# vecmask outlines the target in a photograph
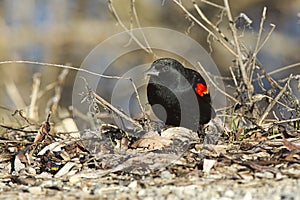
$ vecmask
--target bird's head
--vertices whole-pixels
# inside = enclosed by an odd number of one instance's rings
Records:
[[[161,58],[159,59],[154,61],[151,66],[145,73],[149,76],[163,77],[164,76],[170,76],[171,73],[175,71],[179,71],[184,68],[183,67],[177,60],[170,58]]]

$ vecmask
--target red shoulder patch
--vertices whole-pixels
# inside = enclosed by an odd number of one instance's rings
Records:
[[[201,83],[197,83],[195,90],[198,95],[203,96],[206,94],[208,94],[208,87],[205,85]]]

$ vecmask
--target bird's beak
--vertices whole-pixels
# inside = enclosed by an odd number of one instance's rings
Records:
[[[151,67],[151,68],[145,71],[145,74],[149,76],[158,76],[159,75],[159,71],[156,69],[154,68],[156,67]]]

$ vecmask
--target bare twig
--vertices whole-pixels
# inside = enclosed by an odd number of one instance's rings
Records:
[[[14,63],[23,64],[27,64],[40,65],[52,67],[67,69],[78,71],[93,75],[105,78],[112,79],[120,79],[123,77],[115,76],[105,75],[89,71],[89,70],[84,69],[70,66],[66,65],[55,64],[49,63],[38,62],[32,61],[2,61],[1,60],[0,65],[7,64],[16,64]]]
[[[276,26],[275,24],[270,24],[271,28],[272,27],[270,31],[268,33],[266,37],[262,43],[257,50],[259,52],[263,47],[270,37],[274,30],[275,30]]]
[[[260,46],[259,47],[259,43],[261,36],[263,28],[263,24],[266,18],[266,7],[264,7],[262,15],[258,37],[254,52],[252,56],[252,71],[250,76],[250,80],[252,80],[253,76],[254,70],[255,69],[257,64],[256,59],[258,53],[266,43],[275,29],[276,27],[276,25],[272,24],[269,25],[272,27],[270,31],[268,33],[266,37]],[[269,73],[268,75],[270,75]],[[277,86],[278,88],[278,85]]]
[[[33,123],[29,121],[29,120],[25,115],[27,114],[22,110],[15,110],[13,114],[11,115],[14,116],[17,114],[30,125],[35,125]]]
[[[259,45],[263,29],[264,22],[266,18],[266,13],[267,9],[268,8],[264,7],[261,20],[260,25],[260,26],[257,38],[255,47],[252,57],[252,71],[250,76],[250,80],[252,80],[253,73],[256,65],[256,58],[259,51]]]
[[[277,122],[273,122],[276,124],[288,123],[291,122],[300,121],[300,118],[293,118],[295,119],[282,120]]]
[[[138,94],[137,88],[132,79],[129,79],[131,82],[133,89],[134,87],[135,95],[136,97],[140,108],[145,118],[147,118],[147,117],[144,107],[142,106],[140,98]]]
[[[253,55],[253,58],[255,58],[255,61],[253,61],[252,75],[251,73],[250,77],[250,80],[252,80],[253,76],[254,70],[257,64],[256,59],[257,54],[262,48],[270,37],[274,30],[275,30],[276,26],[274,24],[270,24],[272,27],[268,34],[264,40],[261,45],[257,50],[257,53],[255,53],[255,57]],[[271,75],[269,72],[268,75]]]
[[[300,61],[299,63],[295,63],[290,65],[284,66],[270,72],[267,73],[270,75],[272,75],[280,72],[294,68],[298,66],[300,66]],[[263,75],[259,77],[257,78],[262,78],[265,76]]]
[[[250,72],[250,76],[249,80],[251,81],[255,81],[253,78],[254,69],[257,67],[259,67],[264,76],[262,76],[255,80],[258,80],[263,77],[267,77],[266,78],[271,84],[272,85],[276,87],[280,90],[282,90],[282,87],[271,77],[269,73],[267,73],[261,65],[257,62],[256,58],[258,53],[268,40],[273,32],[276,26],[274,24],[270,24],[272,28],[271,29],[268,34],[260,46],[259,44],[260,42],[263,29],[263,27],[266,17],[267,8],[265,6],[262,13],[261,23],[260,21],[260,27],[257,40],[256,43],[255,49],[252,56],[251,60],[248,62],[253,65],[252,66],[251,69],[253,70]]]
[[[261,125],[264,120],[268,114],[274,106],[278,101],[280,98],[284,93],[290,82],[291,78],[290,78],[286,83],[285,85],[279,93],[274,99],[268,106],[265,110],[261,117],[259,119],[257,123],[259,125]]]
[[[238,87],[238,85],[236,77],[231,66],[229,66],[229,69],[232,77],[235,85],[236,87],[237,89]]]
[[[261,64],[257,62],[257,65],[263,74],[264,76],[269,82],[272,86],[278,88],[276,89],[282,90],[282,86],[279,85],[266,71]]]
[[[28,130],[23,130],[23,128],[16,128],[1,124],[0,123],[0,127],[15,131],[17,131],[27,133],[35,133],[39,132],[35,130],[30,131]]]
[[[254,61],[255,61],[257,53],[259,52],[259,45],[263,29],[264,23],[266,19],[266,13],[267,9],[265,6],[263,9],[262,16],[260,24],[260,26],[258,34],[256,43],[255,48],[253,55],[253,57]]]
[[[2,144],[15,143],[24,145],[25,143],[25,145],[28,144],[32,144],[33,142],[26,141],[22,140],[21,141],[19,140],[8,140],[4,139],[6,140],[0,140],[1,145]],[[37,133],[37,131],[33,132],[36,133]]]
[[[267,95],[259,94],[258,93],[259,97],[258,98],[256,94],[255,96],[254,94],[253,99],[257,98],[259,99],[253,100],[256,102],[263,99],[264,98],[270,99],[271,101],[275,101],[275,99]],[[290,107],[284,103],[283,103],[278,100],[275,102],[282,106],[288,109],[288,111],[292,111],[293,109],[295,112],[295,109]]]
[[[296,75],[293,75],[291,78],[295,80],[300,80],[300,74]],[[286,82],[289,78],[290,77],[278,80],[278,82]],[[300,88],[298,85],[298,89],[300,92]],[[298,84],[299,84],[299,83],[298,82]]]
[[[236,52],[235,52],[222,40],[213,32],[209,29],[202,23],[192,14],[182,5],[181,1],[175,0],[172,1],[183,10],[188,16],[189,17],[194,21],[202,28],[211,35],[212,35],[215,40],[216,38],[216,41],[220,42],[220,44],[224,46],[229,52],[235,56],[237,56]]]
[[[135,0],[131,0],[132,7],[132,11],[137,24],[138,28],[141,28],[141,26],[137,13],[135,6]],[[147,47],[147,48],[151,54],[155,54],[154,53],[151,48],[147,39],[143,31],[141,29],[141,33],[143,37],[145,43]]]
[[[149,50],[147,46],[146,48],[134,35],[124,24],[120,18],[114,7],[112,3],[112,0],[108,0],[108,6],[113,16],[120,25],[138,45],[146,52],[150,54],[152,53],[152,50]]]
[[[89,71],[89,70],[84,69],[70,66],[66,65],[55,64],[38,62],[32,61],[2,61],[1,63],[0,61],[0,65],[5,64],[16,64],[14,63],[23,64],[30,64],[47,66],[52,67],[67,69],[83,72],[89,74],[100,77],[104,78],[113,79],[120,79],[129,80],[133,86],[138,101],[142,111],[145,117],[146,115],[142,106],[137,89],[134,83],[131,78],[126,78],[118,76],[115,76],[105,75]]]
[[[141,125],[136,121],[131,118],[122,112],[120,111],[116,108],[94,92],[93,93],[94,97],[95,95],[96,101],[96,102],[101,104],[102,105],[103,105],[108,108],[119,116],[135,125],[136,126],[141,129],[143,129]]]
[[[224,8],[224,6],[219,5],[209,1],[203,0],[200,1],[208,5],[218,8],[223,10]]]
[[[195,1],[196,0],[192,0],[193,5],[200,17],[209,25],[220,34],[223,39],[227,42],[229,42],[229,39],[224,35],[220,29],[209,20],[208,19],[202,11]],[[225,8],[222,9],[225,10]]]
[[[250,80],[246,72],[246,67],[242,59],[244,57],[242,53],[240,48],[240,44],[238,38],[236,28],[234,25],[233,17],[232,16],[229,5],[228,0],[224,0],[224,5],[227,12],[228,19],[229,21],[229,25],[231,30],[235,45],[236,49],[236,58],[238,62],[239,66],[242,76],[245,86],[246,84],[248,96],[250,103],[251,105],[252,103],[251,97],[252,95],[254,90]]]

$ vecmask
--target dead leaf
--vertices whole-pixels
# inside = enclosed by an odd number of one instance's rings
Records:
[[[154,150],[163,148],[164,147],[169,146],[172,142],[173,141],[167,138],[168,137],[163,137],[157,134],[152,134],[155,132],[148,132],[148,134],[146,134],[141,138],[135,142],[130,146],[133,148],[146,148],[150,150]]]
[[[169,128],[161,133],[161,135],[160,136],[157,132],[151,131],[148,132],[138,140],[131,145],[132,148],[148,148],[149,150],[153,150],[160,149],[167,146],[170,146],[175,139],[183,143],[188,142],[195,141],[198,137],[197,133],[194,132],[186,128],[180,127],[172,127],[174,128]]]
[[[42,142],[45,138],[45,136],[49,133],[51,128],[50,129],[50,125],[49,121],[50,117],[51,114],[49,113],[47,118],[46,120],[41,126],[38,132],[38,133],[35,138],[34,143]]]

